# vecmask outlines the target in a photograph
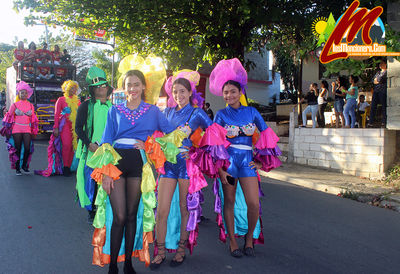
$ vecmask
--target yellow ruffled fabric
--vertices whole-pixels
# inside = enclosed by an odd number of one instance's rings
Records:
[[[174,131],[162,137],[158,138],[156,138],[156,142],[160,143],[161,148],[165,155],[167,161],[168,161],[172,163],[177,163],[176,158],[176,157],[180,152],[178,148],[182,146],[182,142],[186,137],[187,139],[187,134],[180,130],[174,130]]]

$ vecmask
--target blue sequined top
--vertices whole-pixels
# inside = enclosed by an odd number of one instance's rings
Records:
[[[148,136],[150,136],[157,130],[161,131],[167,134],[175,130],[174,126],[170,124],[164,115],[157,106],[143,102],[141,102],[137,109],[131,110],[126,107],[126,101],[123,103],[118,105],[114,105],[108,110],[107,120],[101,143],[108,143],[112,145],[117,140],[123,138],[137,139],[139,140],[146,141]],[[115,144],[115,148],[132,148],[132,145]]]
[[[176,110],[176,107],[170,107],[165,109],[164,112],[168,121],[176,128],[179,128],[190,136],[199,126],[204,130],[213,123],[209,117],[203,110],[199,108],[195,108],[189,104],[188,104],[180,110]],[[185,138],[181,145],[191,147],[192,143],[189,138]]]
[[[252,146],[252,136],[254,132],[256,127],[261,132],[267,129],[268,127],[265,122],[260,113],[253,107],[247,107],[242,105],[237,109],[230,107],[232,106],[227,106],[226,108],[219,110],[216,114],[214,121],[216,123],[227,129],[227,133],[228,141],[234,144],[240,144],[245,145]]]

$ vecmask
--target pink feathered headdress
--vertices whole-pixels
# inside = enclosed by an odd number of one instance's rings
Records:
[[[24,90],[26,90],[28,94],[28,99],[32,96],[33,92],[33,90],[26,82],[22,81],[20,81],[20,82],[16,84],[16,92],[18,96],[19,92],[19,91]]]
[[[169,98],[168,101],[168,107],[175,107],[177,104],[173,98],[172,93],[172,91],[173,85],[176,79],[183,78],[187,80],[188,80],[191,86],[192,94],[192,102],[195,106],[200,107],[202,107],[204,100],[205,99],[201,97],[201,94],[197,92],[196,87],[199,83],[200,79],[200,75],[197,71],[187,70],[182,70],[177,72],[172,76],[168,78],[165,84],[165,90],[167,93]]]
[[[219,61],[211,73],[209,80],[210,82],[210,86],[209,88],[211,93],[218,96],[222,96],[222,87],[227,81],[232,80],[238,82],[243,90],[243,92],[247,84],[247,73],[241,63],[236,57],[232,59],[224,60]]]

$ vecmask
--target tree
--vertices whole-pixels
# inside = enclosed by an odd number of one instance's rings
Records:
[[[15,48],[15,46],[3,43],[0,43],[0,81],[1,79],[0,86],[0,91],[5,90],[6,88],[6,72],[7,68],[11,67],[14,60],[14,56],[13,52]]]

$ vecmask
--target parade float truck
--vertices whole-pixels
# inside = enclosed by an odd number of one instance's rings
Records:
[[[20,81],[24,81],[32,87],[34,92],[29,100],[35,107],[35,111],[39,121],[39,134],[44,135],[52,132],[54,123],[54,116],[55,104],[58,98],[63,95],[61,87],[62,83],[67,80],[75,80],[76,76],[76,66],[69,64],[60,65],[50,64],[42,64],[38,63],[30,64],[21,63],[19,63],[17,72],[12,66],[7,69],[6,80],[7,87],[6,92],[6,108],[9,109],[12,103],[15,102],[16,94],[16,84]]]

